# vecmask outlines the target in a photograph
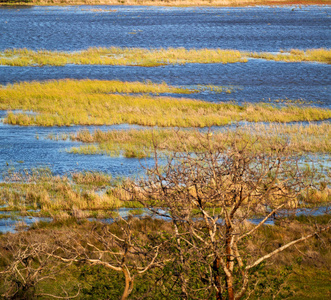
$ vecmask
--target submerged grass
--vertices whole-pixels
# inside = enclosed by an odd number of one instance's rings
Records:
[[[273,54],[265,52],[257,53],[251,53],[249,56],[253,58],[260,58],[268,60],[280,61],[291,62],[297,62],[312,61],[330,64],[331,62],[331,49],[319,48],[321,49],[309,49],[305,51],[297,49],[293,49],[288,52],[281,51],[281,53],[277,54]]]
[[[156,49],[134,48],[124,48],[113,47],[109,48],[91,48],[77,52],[65,52],[42,50],[37,51],[25,49],[8,49],[0,52],[0,65],[15,66],[43,66],[47,65],[56,66],[63,66],[68,64],[91,65],[121,65],[151,67],[173,64],[200,63],[204,64],[209,63],[228,63],[247,62],[249,58],[261,58],[269,60],[292,62],[311,61],[315,61],[325,63],[331,63],[331,49],[310,49],[305,51],[296,49],[293,49],[288,52],[282,52],[278,54],[274,54],[266,52],[256,53],[242,52],[237,50],[219,49],[205,49],[165,48]]]
[[[9,124],[26,126],[30,125],[45,126],[69,126],[73,124],[82,125],[107,125],[128,123],[149,126],[172,127],[201,127],[228,124],[232,122],[245,120],[251,122],[285,122],[321,120],[331,118],[331,110],[311,107],[301,107],[293,105],[286,105],[282,107],[277,107],[270,104],[247,104],[242,106],[230,103],[212,103],[190,99],[153,96],[149,93],[190,93],[195,92],[186,89],[173,87],[163,84],[132,82],[85,80],[55,80],[44,82],[27,82],[0,87],[0,110],[12,110],[35,111],[36,115],[25,113],[15,114],[10,112],[5,120]],[[140,93],[133,96],[132,93]]]
[[[322,123],[324,124],[296,125],[275,124],[265,125],[260,124],[243,127],[233,132],[223,131],[216,131],[205,133],[198,132],[193,130],[173,130],[169,129],[143,130],[116,130],[104,132],[98,129],[92,133],[87,130],[82,130],[64,137],[76,141],[93,144],[70,148],[69,152],[77,154],[105,154],[113,156],[122,155],[126,157],[147,157],[153,154],[155,143],[162,150],[171,151],[172,149],[193,151],[202,150],[200,140],[208,133],[211,144],[220,145],[226,141],[229,145],[237,138],[239,132],[242,139],[246,141],[254,144],[255,150],[263,150],[275,148],[280,144],[289,143],[289,148],[299,153],[331,153],[331,123]],[[52,139],[58,139],[55,135]]]

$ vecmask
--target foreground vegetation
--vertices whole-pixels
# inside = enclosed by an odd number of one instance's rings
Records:
[[[315,169],[300,166],[297,155],[293,155],[284,143],[276,150],[256,153],[252,151],[252,143],[238,138],[231,143],[212,144],[208,135],[198,141],[205,150],[192,153],[177,148],[164,159],[155,152],[155,165],[147,169],[145,176],[135,180],[126,180],[122,186],[128,198],[120,197],[124,201],[137,201],[147,210],[154,213],[153,217],[117,217],[112,224],[91,223],[84,221],[78,214],[62,215],[53,223],[38,223],[28,231],[0,236],[0,291],[4,299],[25,299],[76,296],[81,299],[131,298],[136,299],[240,299],[247,295],[252,299],[271,298],[280,299],[302,297],[302,285],[298,279],[304,273],[309,279],[313,278],[318,287],[310,283],[310,293],[317,297],[329,291],[330,244],[326,242],[330,237],[330,215],[326,214],[315,218],[305,216],[276,219],[274,226],[264,225],[267,219],[291,207],[296,200],[300,204],[316,198],[318,191],[330,195],[328,181],[322,182]],[[103,186],[110,179],[105,175],[87,173],[71,176],[74,182],[82,186]],[[60,184],[53,178],[47,178],[47,174],[18,175],[21,185],[30,181],[35,188],[44,178],[55,186]],[[69,191],[62,182],[58,197]],[[253,214],[260,214],[261,218],[254,222],[249,221]],[[319,188],[312,193],[311,188],[319,182]],[[14,173],[7,181],[12,180]]]
[[[311,107],[301,107],[293,105],[286,105],[282,107],[278,107],[266,104],[247,104],[243,106],[229,103],[210,103],[202,101],[164,97],[149,95],[153,93],[169,92],[176,93],[190,93],[195,91],[171,87],[165,84],[154,84],[150,83],[86,80],[62,80],[56,81],[22,83],[5,86],[0,89],[0,110],[15,110],[32,111],[38,114],[24,113],[9,113],[5,120],[8,124],[28,126],[28,125],[49,126],[91,125],[134,124],[152,126],[170,127],[174,126],[185,127],[201,127],[228,124],[232,122],[245,120],[251,122],[285,122],[321,120],[331,118],[331,110]]]
[[[330,237],[330,233],[324,233],[318,237],[285,251],[282,255],[274,257],[262,268],[256,270],[254,280],[256,284],[251,286],[253,291],[250,299],[268,299],[273,296],[277,299],[323,299],[330,291],[330,275],[331,253],[330,245],[327,241]],[[12,274],[12,280],[8,280],[7,274],[0,274],[1,287],[0,292],[2,296],[10,290],[11,284],[21,287],[19,294],[22,299],[50,299],[49,294],[60,296],[75,296],[79,290],[78,299],[120,299],[124,289],[124,275],[101,265],[86,265],[82,262],[73,263],[69,266],[49,256],[49,260],[35,261],[34,268],[42,267],[34,283],[24,276],[36,274],[31,269],[29,273],[23,273],[23,278],[18,275]],[[28,250],[27,246],[43,240],[51,248],[69,238],[71,242],[75,240],[92,238],[91,232],[95,231],[104,232],[109,231],[119,233],[116,224],[110,225],[103,225],[92,222],[86,222],[72,218],[68,218],[47,224],[41,222],[29,231],[15,234],[8,234],[0,236],[0,243],[1,263],[0,272],[4,271],[18,255],[20,250]],[[275,226],[265,226],[259,229],[257,236],[247,241],[246,252],[252,255],[266,253],[267,248],[280,243],[284,240],[289,240],[299,237],[310,230],[313,224],[323,224],[329,220],[331,216],[327,215],[323,217],[307,218],[295,218],[289,221],[280,222]],[[172,285],[176,277],[176,268],[169,262],[169,269],[163,271],[157,268],[151,269],[150,274],[137,276],[131,299],[179,299],[181,291],[178,284]],[[157,234],[155,228],[172,233],[168,223],[156,220],[146,219],[132,222],[133,230],[140,236],[152,242],[153,234]],[[192,276],[199,278],[198,272],[192,269]],[[26,290],[22,289],[26,279]],[[18,264],[18,268],[22,270],[22,264]],[[27,257],[33,258],[31,254]]]
[[[43,66],[47,65],[54,66],[63,66],[69,64],[96,65],[121,65],[151,67],[173,64],[200,63],[228,63],[247,62],[249,58],[261,58],[269,60],[292,62],[313,61],[324,63],[331,63],[331,49],[314,49],[304,50],[293,49],[288,52],[283,51],[278,54],[273,54],[265,52],[255,53],[241,52],[237,50],[207,49],[192,49],[188,50],[184,48],[151,49],[135,48],[120,48],[112,47],[110,48],[91,48],[76,52],[63,52],[42,50],[36,51],[25,49],[10,49],[0,52],[0,65],[15,66]]]

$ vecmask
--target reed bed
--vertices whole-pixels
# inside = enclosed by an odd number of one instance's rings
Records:
[[[68,64],[89,65],[121,65],[147,67],[154,67],[173,64],[200,63],[204,64],[211,63],[230,63],[247,62],[249,58],[261,58],[269,60],[291,62],[313,61],[330,64],[331,60],[331,49],[309,49],[305,51],[296,49],[293,49],[288,52],[281,51],[278,55],[266,52],[255,53],[241,52],[237,50],[217,49],[191,49],[179,48],[155,49],[133,48],[124,48],[112,47],[110,48],[91,48],[77,52],[65,52],[42,50],[35,51],[26,49],[8,49],[0,52],[0,65],[15,66],[63,66]]]
[[[50,173],[41,172],[38,176],[30,177],[23,173],[11,171],[5,182],[0,183],[0,211],[7,212],[6,218],[13,212],[23,215],[51,216],[58,219],[62,216],[72,216],[76,218],[82,218],[91,216],[98,217],[105,217],[105,213],[113,215],[112,211],[121,207],[134,208],[141,208],[141,203],[132,200],[132,196],[125,188],[122,181],[118,178],[111,179],[110,175],[96,172],[75,173],[70,176],[56,176]],[[329,203],[331,199],[331,192],[328,179],[321,181],[319,187],[313,187],[305,191],[294,201],[296,207],[306,207],[317,206],[325,203]],[[25,172],[32,174],[31,170]]]
[[[21,83],[0,87],[0,110],[15,110],[32,111],[36,114],[9,112],[5,120],[7,124],[29,126],[29,125],[46,126],[95,125],[134,124],[148,126],[173,127],[203,127],[217,125],[224,125],[233,122],[245,120],[251,122],[285,122],[321,120],[331,118],[331,110],[311,107],[301,107],[293,105],[286,105],[282,107],[277,107],[270,104],[254,104],[238,105],[231,103],[212,103],[190,99],[153,96],[147,93],[173,92],[178,93],[191,93],[186,89],[182,89],[162,84],[154,84],[150,83],[86,80],[61,80],[56,81]]]
[[[223,130],[204,133],[193,130],[156,129],[152,130],[117,130],[104,132],[100,130],[93,131],[83,130],[73,133],[68,136],[72,140],[90,144],[78,147],[74,147],[68,150],[70,153],[81,154],[104,154],[112,156],[122,155],[126,157],[136,157],[140,158],[152,156],[154,152],[154,146],[157,145],[159,150],[171,151],[174,149],[181,151],[203,151],[202,145],[200,141],[207,133],[212,144],[217,145],[230,145],[239,135],[243,142],[248,142],[254,147],[251,149],[256,151],[277,149],[278,145],[282,145],[288,143],[289,150],[301,153],[331,153],[331,123],[325,123],[321,124],[310,124],[306,126],[297,124],[292,125],[278,124],[271,124],[267,125],[259,124],[248,126],[244,126],[234,131]]]
[[[73,212],[79,210],[101,210],[114,209],[122,206],[123,204],[120,200],[114,193],[100,192],[101,189],[112,188],[116,190],[110,175],[97,172],[93,172],[75,173],[70,176],[55,176],[50,173],[35,176],[31,176],[32,172],[28,171],[22,172],[9,171],[6,177],[6,181],[0,185],[0,205],[2,205],[2,210],[9,211],[25,211],[28,209],[40,209],[41,214],[52,211],[69,211]]]

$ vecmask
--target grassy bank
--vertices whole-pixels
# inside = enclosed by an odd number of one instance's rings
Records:
[[[293,105],[287,105],[280,108],[265,104],[248,104],[243,106],[226,103],[211,103],[193,100],[154,96],[144,93],[158,93],[162,92],[191,93],[185,89],[179,89],[162,84],[143,83],[135,82],[131,83],[114,81],[81,80],[62,80],[56,81],[22,83],[0,87],[0,110],[15,110],[34,111],[38,115],[9,113],[5,121],[11,125],[66,126],[74,124],[81,125],[107,125],[128,123],[148,126],[175,127],[202,127],[216,125],[224,125],[236,121],[246,120],[252,122],[264,121],[269,122],[285,122],[321,120],[331,118],[331,110],[311,107],[300,107]]]
[[[207,49],[197,49],[173,48],[161,49],[127,48],[120,48],[112,47],[110,48],[91,48],[77,52],[65,52],[41,50],[36,51],[25,49],[10,49],[0,52],[0,65],[15,66],[63,66],[69,64],[92,65],[119,65],[149,67],[153,67],[172,64],[201,63],[205,64],[210,63],[228,63],[247,62],[247,58],[261,58],[269,60],[291,62],[314,61],[324,63],[331,63],[331,49],[314,49],[304,50],[293,49],[288,52],[284,52],[277,54],[273,54],[265,52],[255,53],[241,52],[237,50]]]
[[[259,0],[26,0],[22,1],[8,0],[2,0],[2,3],[20,4],[45,5],[136,5],[159,6],[175,6],[179,7],[194,6],[209,6],[232,7],[243,6],[266,5],[272,6],[279,5],[327,5],[331,4],[330,0]]]
[[[258,124],[240,128],[233,132],[217,131],[206,133],[202,133],[195,131],[189,130],[174,131],[176,130],[116,130],[105,132],[98,130],[92,133],[88,130],[84,130],[67,135],[57,135],[49,136],[49,138],[54,140],[70,138],[72,140],[92,144],[71,148],[69,152],[77,154],[104,154],[114,156],[122,155],[126,157],[147,157],[153,154],[155,142],[159,146],[160,150],[170,151],[174,149],[193,151],[204,150],[199,148],[202,146],[199,142],[206,134],[210,135],[210,142],[220,146],[225,140],[229,146],[238,137],[238,133],[243,140],[251,142],[255,141],[254,148],[256,151],[272,149],[281,144],[288,142],[291,150],[301,153],[331,153],[331,123],[325,123],[319,125],[311,124],[307,126],[299,125],[284,125],[280,124],[262,125]]]

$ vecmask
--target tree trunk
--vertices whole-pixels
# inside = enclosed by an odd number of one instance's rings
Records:
[[[220,258],[218,257],[216,257],[213,263],[214,279],[214,283],[216,287],[217,291],[216,292],[216,300],[222,300],[222,290],[220,282],[220,271],[219,273],[220,267]]]

